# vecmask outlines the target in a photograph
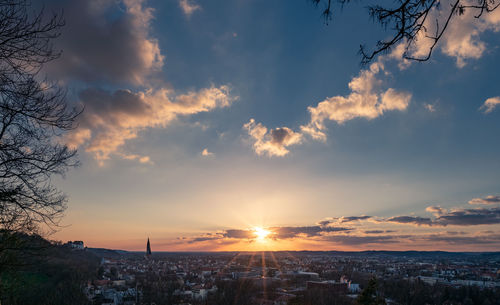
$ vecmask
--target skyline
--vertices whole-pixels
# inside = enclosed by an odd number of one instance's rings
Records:
[[[64,135],[63,142],[78,149],[81,166],[70,170],[63,179],[55,178],[55,185],[69,195],[68,208],[58,231],[50,238],[60,240],[83,240],[88,246],[140,251],[149,235],[154,251],[339,250],[409,250],[498,251],[500,247],[500,144],[496,139],[500,130],[500,102],[498,66],[500,11],[496,9],[478,22],[469,11],[460,17],[464,22],[452,24],[429,61],[421,63],[404,60],[398,47],[362,67],[357,53],[360,43],[370,47],[388,34],[370,21],[365,7],[353,2],[326,25],[320,17],[321,10],[306,0],[288,4],[238,1],[210,3],[184,0],[158,1],[83,1],[43,0],[47,10],[64,11],[66,24],[54,45],[63,52],[61,57],[44,68],[48,77],[66,86],[68,102],[84,107],[76,129]],[[427,46],[423,39],[413,52],[420,53]]]

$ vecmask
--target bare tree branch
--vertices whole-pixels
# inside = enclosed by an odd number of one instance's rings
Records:
[[[75,119],[80,112],[67,107],[64,90],[40,76],[40,71],[44,64],[58,58],[61,53],[53,48],[52,41],[59,36],[59,30],[64,24],[62,16],[55,14],[48,18],[43,10],[35,14],[30,13],[30,3],[24,0],[0,0],[0,229],[15,232],[33,233],[38,231],[42,224],[44,228],[56,229],[66,207],[66,196],[51,184],[51,178],[54,174],[63,175],[69,167],[77,165],[75,158],[76,152],[60,142],[60,134],[75,127]]]
[[[459,15],[463,15],[465,11],[471,9],[475,11],[474,18],[479,18],[483,17],[484,13],[490,13],[499,7],[500,1],[496,0],[474,0],[475,2],[464,0],[455,0],[450,3],[449,7],[443,8],[442,1],[436,0],[397,0],[394,7],[389,7],[377,5],[368,6],[369,15],[377,22],[386,29],[389,28],[392,32],[390,39],[377,41],[376,45],[373,50],[369,50],[361,44],[359,52],[362,57],[361,64],[367,64],[373,60],[377,56],[388,52],[394,47],[401,43],[405,44],[405,50],[403,54],[403,59],[418,61],[426,61],[430,58],[435,47],[445,33],[451,22],[461,22],[452,17]],[[424,38],[432,40],[426,54],[419,56],[414,56],[411,51],[419,39]],[[323,3],[326,8],[321,12],[326,24],[332,19],[333,13],[333,4],[331,0],[311,0],[316,5]],[[441,26],[438,19],[435,20],[435,34],[428,35],[428,25],[434,13],[444,13],[443,22]],[[342,6],[349,2],[349,0],[337,0],[336,3]]]

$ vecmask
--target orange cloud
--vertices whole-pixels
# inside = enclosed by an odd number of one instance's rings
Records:
[[[231,95],[229,86],[207,88],[179,95],[168,89],[150,90],[135,93],[128,90],[118,90],[112,93],[97,89],[88,89],[80,93],[80,100],[86,109],[79,119],[79,128],[67,136],[68,144],[74,147],[84,147],[86,151],[92,153],[97,160],[101,162],[108,159],[113,154],[119,154],[119,148],[128,140],[136,138],[139,132],[147,128],[163,128],[179,117],[205,112],[215,109],[229,106],[237,97]],[[131,156],[126,159],[136,159],[144,163],[150,162],[149,158],[144,157],[136,158]]]

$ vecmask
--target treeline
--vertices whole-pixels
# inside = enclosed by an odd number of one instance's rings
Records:
[[[374,278],[369,280],[360,294],[355,298],[351,298],[326,291],[307,291],[302,295],[296,297],[289,302],[290,305],[324,305],[328,304],[347,305],[378,305],[389,304],[422,305],[436,304],[445,305],[489,305],[500,304],[500,288],[494,288],[482,289],[476,286],[471,286],[453,287],[441,284],[429,285],[420,280],[410,281],[405,279],[383,280],[377,280]]]
[[[417,305],[433,304],[456,305],[487,305],[500,304],[500,288],[494,288],[482,289],[476,286],[470,286],[452,287],[438,283],[434,285],[430,285],[418,280],[414,281],[402,280],[387,280],[380,283],[378,288],[381,294],[400,304]]]
[[[83,250],[74,250],[69,247],[45,240],[37,235],[31,235],[2,231],[0,234],[1,244],[3,248],[0,252],[0,304],[5,305],[15,305],[32,304],[47,305],[72,304],[77,305],[90,304],[84,292],[84,289],[88,281],[96,277],[96,272],[99,266],[99,258],[94,255]]]

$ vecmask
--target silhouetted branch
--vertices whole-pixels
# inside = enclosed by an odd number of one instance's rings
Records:
[[[405,50],[403,54],[404,59],[419,61],[425,61],[430,58],[435,47],[447,29],[451,22],[460,22],[459,20],[453,21],[453,17],[457,15],[463,15],[467,9],[472,9],[477,11],[475,18],[481,18],[485,12],[490,13],[499,7],[500,1],[496,0],[477,0],[477,4],[473,4],[465,0],[457,0],[450,2],[449,12],[442,8],[442,2],[437,0],[397,0],[395,7],[389,7],[378,5],[373,5],[368,7],[369,15],[376,21],[386,29],[390,28],[393,33],[390,39],[377,41],[375,48],[372,50],[368,50],[361,44],[359,53],[362,57],[361,63],[366,64],[370,62],[379,55],[389,52],[392,48],[401,43],[405,44]],[[431,43],[426,54],[419,56],[412,55],[411,51],[417,40],[424,37],[431,40]],[[321,14],[326,23],[333,17],[333,5],[331,0],[311,0],[316,5],[325,4],[326,8]],[[435,13],[441,13],[445,11],[443,26],[439,24],[439,20],[436,17],[435,24],[435,32],[432,36],[427,34],[430,20],[428,19]],[[349,0],[338,0],[337,3],[343,5],[349,2]]]
[[[56,229],[66,207],[66,196],[51,184],[51,178],[53,174],[63,175],[69,167],[78,165],[74,159],[76,152],[60,142],[60,134],[75,127],[74,122],[80,111],[68,108],[64,91],[55,84],[40,77],[39,73],[44,64],[58,58],[62,52],[54,50],[52,41],[59,36],[59,30],[64,24],[62,16],[55,14],[47,19],[43,10],[33,16],[29,11],[30,3],[24,0],[0,0],[0,229],[16,232],[37,232],[40,225],[50,229]]]

